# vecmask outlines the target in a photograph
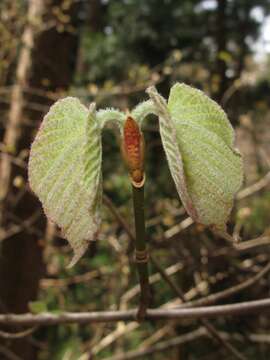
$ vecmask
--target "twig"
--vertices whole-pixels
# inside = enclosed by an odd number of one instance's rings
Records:
[[[68,278],[58,279],[47,278],[41,279],[40,283],[40,287],[44,289],[52,287],[59,287],[61,288],[69,286],[69,285],[83,283],[88,282],[97,277],[100,276],[107,274],[110,272],[109,268],[104,266],[98,269],[87,272],[83,274],[76,275],[72,277]]]
[[[17,339],[29,336],[31,334],[38,329],[36,328],[38,327],[32,327],[32,328],[21,331],[20,332],[12,333],[0,330],[0,337],[7,339]]]
[[[156,352],[161,352],[173,347],[175,347],[185,343],[190,342],[202,336],[206,333],[204,329],[200,328],[196,330],[183,335],[181,335],[172,339],[165,341],[159,343],[153,346],[133,351],[130,351],[124,354],[121,354],[107,358],[103,359],[106,360],[129,360],[147,356],[152,354]]]
[[[243,80],[242,82],[241,78],[237,78],[230,87],[225,91],[221,100],[221,104],[224,108],[228,101],[237,90],[242,86],[243,86]]]
[[[20,136],[20,123],[23,113],[24,99],[23,88],[27,83],[29,79],[29,70],[31,67],[31,54],[35,38],[35,32],[37,24],[32,21],[33,18],[39,18],[43,12],[44,4],[42,1],[30,1],[28,6],[27,21],[26,25],[22,34],[22,46],[18,58],[18,65],[16,69],[15,79],[15,83],[11,93],[11,103],[8,117],[8,121],[3,140],[4,143],[8,148],[15,149]],[[10,184],[12,167],[11,166],[11,160],[9,154],[1,153],[0,172],[0,222],[2,222],[4,206],[3,203],[6,199]]]
[[[268,236],[262,236],[257,238],[249,240],[248,240],[238,243],[233,244],[233,246],[236,250],[241,251],[242,251],[259,246],[268,245],[270,245],[270,237]]]
[[[168,340],[160,342],[150,347],[142,347],[137,350],[133,350],[125,353],[121,353],[117,355],[111,357],[107,357],[103,360],[128,360],[135,359],[158,352],[166,351],[167,350],[197,339],[208,335],[206,330],[202,327],[190,332],[183,335],[178,336]],[[231,334],[224,332],[220,332],[222,339],[231,340],[246,342],[247,337],[251,341],[255,343],[268,343],[269,345],[270,338],[269,334],[249,334],[246,336],[236,333]]]
[[[226,340],[222,339],[218,332],[215,328],[210,322],[205,319],[200,319],[201,324],[207,329],[211,336],[215,339],[231,353],[235,356],[235,358],[242,360],[246,359],[241,353],[228,342]],[[157,260],[152,256],[151,257],[151,261],[159,271],[161,275],[164,279],[183,302],[185,302],[185,298],[184,295],[182,291],[167,275],[159,264]]]
[[[205,320],[202,320],[203,325],[207,328],[210,334],[216,339],[226,348],[238,358],[242,360],[245,359],[232,345],[220,338],[220,337],[215,329],[210,323]],[[184,296],[182,292],[174,283],[169,277],[163,269],[159,265],[157,261],[156,262],[152,255],[150,258],[152,263],[155,265],[161,275],[164,279],[172,288],[178,296],[183,302],[185,301]],[[114,206],[112,202],[111,201],[110,208],[113,208],[113,213],[120,224],[121,225],[126,229],[129,228],[124,220],[122,220],[121,216],[117,216],[118,211],[117,210]],[[131,233],[129,229],[127,232],[131,239],[132,240],[134,240],[134,237],[132,233]]]
[[[178,224],[172,227],[166,231],[165,231],[164,235],[166,239],[170,239],[171,238],[182,231],[183,230],[184,230],[193,224],[195,222],[189,217],[188,217],[182,221]]]
[[[192,301],[187,302],[179,306],[181,307],[185,307],[206,306],[212,304],[236,294],[245,289],[246,289],[256,283],[265,275],[270,271],[270,263],[268,263],[263,269],[254,276],[245,281],[241,283],[224,290],[214,294],[210,294],[210,295],[203,298]]]
[[[122,322],[118,323],[116,329],[104,337],[96,344],[92,346],[91,347],[91,355],[95,355],[118,339],[122,336],[134,330],[139,326],[138,322],[133,321],[127,324],[126,324]]]
[[[214,338],[218,341],[217,342],[224,346],[231,354],[233,354],[236,359],[243,360],[247,360],[247,358],[242,354],[229,342],[221,336],[213,326],[211,323],[204,319],[202,319],[201,322],[212,336]]]
[[[270,183],[270,170],[265,176],[255,183],[245,188],[239,192],[238,193],[236,197],[237,200],[240,200],[249,196],[260,190],[266,186]]]
[[[88,312],[75,313],[69,312],[64,312],[60,314],[44,313],[35,315],[30,313],[22,314],[0,314],[0,324],[13,325],[22,325],[26,326],[37,325],[52,325],[72,323],[82,324],[123,321],[135,321],[137,312],[135,308],[131,310],[123,311],[110,311]],[[148,309],[146,312],[146,320],[174,320],[189,319],[212,318],[216,318],[222,316],[226,316],[243,315],[261,312],[265,312],[266,310],[270,310],[270,298],[264,299],[223,305],[192,308],[183,308],[159,309]]]
[[[118,222],[123,228],[126,232],[131,240],[134,242],[135,242],[135,238],[132,232],[131,232],[129,224],[127,224],[125,220],[121,215],[111,200],[107,195],[103,194],[103,200],[106,205],[111,212],[114,216]]]
[[[104,337],[103,337],[99,343],[91,347],[91,355],[95,355],[106,347],[110,345],[115,341],[121,337],[121,336],[126,335],[130,332],[138,328],[141,325],[136,321],[137,322],[134,321],[127,324],[123,322],[119,322],[117,325],[115,330]],[[160,308],[166,309],[178,305],[178,298],[177,301],[170,301],[163,304]],[[171,329],[171,324],[170,327]]]
[[[135,285],[135,286],[126,291],[122,296],[120,303],[120,308],[123,309],[127,308],[127,304],[132,298],[138,294],[140,290],[139,285]],[[164,270],[167,274],[169,276],[173,275],[179,271],[183,270],[184,266],[184,265],[180,263],[177,263],[170,266]],[[149,281],[150,285],[154,284],[155,283],[160,280],[161,280],[161,276],[159,272],[156,272],[149,277]]]
[[[139,349],[142,348],[147,348],[153,345],[166,336],[167,338],[170,334],[174,333],[174,328],[171,323],[167,323],[163,326],[158,328],[157,331],[156,331],[144,340],[141,343]]]
[[[135,223],[136,238],[135,241],[135,259],[139,276],[141,291],[140,302],[137,317],[139,321],[143,320],[150,302],[150,291],[148,269],[148,251],[146,245],[145,229],[144,206],[144,186],[136,187],[134,185],[132,186]]]

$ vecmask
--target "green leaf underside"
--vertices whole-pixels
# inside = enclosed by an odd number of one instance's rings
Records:
[[[46,215],[62,229],[63,235],[68,240],[74,251],[74,256],[71,262],[70,266],[74,265],[84,253],[88,247],[89,241],[94,240],[100,223],[99,210],[101,199],[101,149],[100,130],[95,119],[95,111],[92,107],[92,114],[75,98],[69,97],[58,101],[53,105],[43,121],[31,149],[29,164],[29,176],[30,186],[42,202]]]
[[[194,220],[206,225],[214,225],[220,229],[224,229],[226,223],[233,204],[233,199],[235,194],[239,189],[242,183],[243,175],[241,155],[233,148],[234,142],[234,132],[223,110],[212,100],[202,92],[184,84],[175,84],[171,90],[168,102],[168,108],[176,133],[177,144],[175,144],[179,149],[182,156],[184,170],[187,190],[196,211],[196,215]],[[169,165],[172,173],[174,172],[173,161],[169,161]],[[165,149],[168,158],[172,156],[171,152]],[[161,134],[165,132],[161,130]],[[194,218],[193,214],[189,214]]]
[[[187,190],[186,179],[184,172],[184,167],[181,153],[177,143],[176,129],[174,124],[169,113],[166,100],[158,93],[154,87],[147,88],[147,90],[154,104],[155,108],[155,112],[159,117],[159,121],[160,133],[162,142],[166,155],[168,162],[169,167],[179,195],[186,209],[192,218],[195,219],[197,218],[197,214],[196,210],[193,205],[190,197]]]

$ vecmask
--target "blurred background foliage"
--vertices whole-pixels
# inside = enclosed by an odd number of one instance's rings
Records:
[[[1,0],[0,5],[0,144],[1,158],[0,183],[0,312],[87,311],[135,308],[138,300],[138,289],[130,239],[113,214],[110,202],[105,201],[103,208],[103,222],[98,242],[92,245],[87,255],[72,269],[65,269],[72,253],[57,228],[46,220],[40,205],[29,189],[27,181],[27,162],[30,144],[49,105],[55,100],[68,94],[79,97],[85,105],[94,100],[99,108],[115,106],[125,110],[146,99],[145,88],[154,83],[165,97],[175,81],[188,83],[203,90],[223,106],[236,130],[236,142],[244,157],[245,181],[237,199],[229,224],[230,231],[241,236],[244,241],[262,236],[270,240],[269,214],[270,210],[270,112],[269,108],[270,100],[270,4],[268,0],[49,0]],[[146,144],[146,207],[147,229],[151,251],[184,293],[186,301],[197,299],[233,286],[246,280],[258,273],[269,262],[269,245],[249,247],[243,251],[236,251],[225,241],[214,236],[201,226],[192,224],[182,207],[169,174],[158,131],[157,118],[149,117],[144,125]],[[196,330],[200,326],[196,321],[171,322],[81,325],[67,325],[40,328],[24,339],[0,339],[0,359],[47,360],[123,359],[136,357],[116,357],[117,354],[149,347]],[[110,125],[103,137],[103,173],[105,193],[133,231],[133,218],[130,183],[121,158],[118,133]],[[220,318],[211,323],[249,359],[269,359],[269,316],[261,315],[237,318]],[[189,342],[147,355],[140,355],[142,359],[231,359],[235,358],[209,336],[195,334]],[[176,296],[151,266],[153,307],[180,304]],[[255,299],[269,296],[269,275],[264,276],[253,286],[225,300],[231,302]]]

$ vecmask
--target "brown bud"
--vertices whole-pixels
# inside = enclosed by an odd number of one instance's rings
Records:
[[[122,150],[125,161],[128,167],[129,171],[132,181],[135,186],[142,186],[144,179],[144,141],[142,133],[141,133],[138,125],[134,119],[130,116],[128,116],[125,122],[124,127],[124,133],[122,145]]]

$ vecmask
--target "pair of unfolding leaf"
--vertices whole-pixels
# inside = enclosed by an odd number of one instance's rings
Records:
[[[150,100],[141,103],[130,113],[141,128],[144,119],[151,113],[159,117],[160,134],[172,176],[183,204],[194,221],[210,226],[221,234],[226,234],[226,223],[232,207],[234,196],[242,184],[242,157],[234,147],[234,132],[223,110],[202,92],[184,84],[175,84],[170,91],[168,102],[152,87],[147,90]],[[110,109],[96,111],[94,103],[88,109],[75,98],[68,97],[56,102],[44,118],[31,149],[29,165],[29,178],[31,187],[41,201],[48,217],[62,228],[63,236],[67,238],[75,253],[71,265],[75,264],[87,249],[90,241],[96,238],[100,223],[100,208],[102,200],[102,174],[101,170],[102,156],[101,133],[106,122],[115,121],[118,125],[122,136],[126,115],[118,110]]]

